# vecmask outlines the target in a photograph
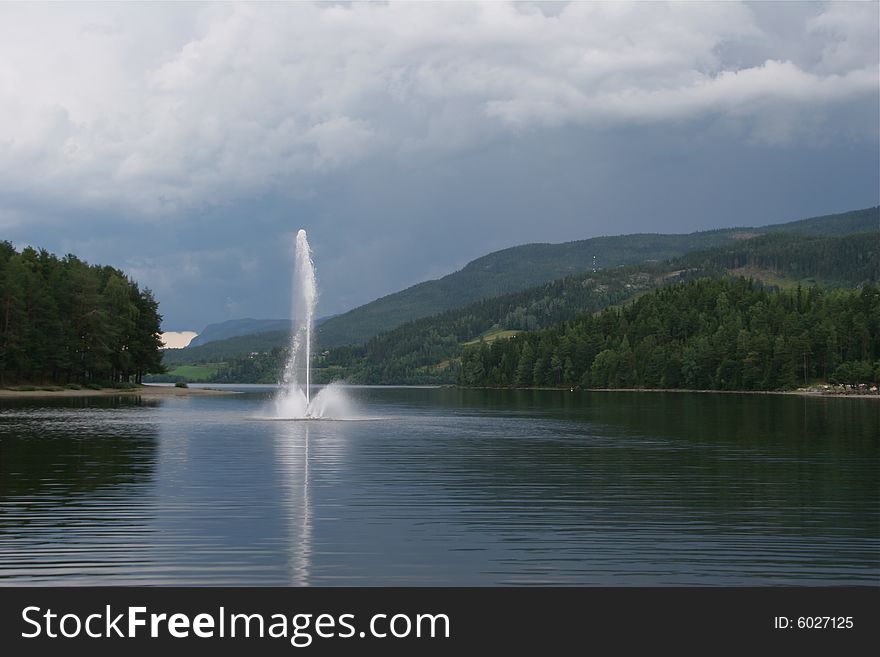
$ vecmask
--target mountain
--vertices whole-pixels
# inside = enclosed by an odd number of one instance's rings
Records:
[[[463,346],[470,342],[490,342],[522,332],[549,327],[638,297],[657,288],[698,278],[752,278],[774,287],[795,288],[800,284],[820,283],[824,288],[851,288],[880,281],[880,231],[832,237],[807,235],[791,232],[762,235],[730,245],[693,253],[662,263],[646,263],[568,277],[526,290],[485,300],[409,322],[372,338],[352,353],[345,347],[334,349],[316,359],[317,366],[346,367],[349,382],[388,384],[450,383],[455,380],[454,366]]]
[[[191,349],[203,346],[209,343],[226,340],[237,337],[282,332],[289,333],[292,321],[288,319],[258,319],[247,318],[243,319],[233,320],[208,325],[202,332],[188,344],[187,349]],[[315,326],[320,326],[333,316],[315,319]]]
[[[880,207],[875,207],[870,208],[788,222],[780,224],[766,226],[761,228],[761,232],[796,232],[804,235],[821,236],[837,236],[862,232],[880,232]]]
[[[752,279],[769,290],[780,289],[793,293],[817,283],[824,289],[866,287],[880,280],[880,231],[833,237],[786,233],[771,233],[659,263],[643,263],[567,277],[525,290],[484,300],[407,323],[376,336],[363,345],[335,347],[314,355],[313,381],[324,382],[343,378],[351,383],[388,384],[424,384],[453,383],[458,380],[461,353],[470,345],[490,344],[552,327],[613,306],[629,305],[630,301],[661,288],[698,279]],[[260,382],[276,380],[285,358],[284,345],[229,360],[212,375],[217,382]],[[479,373],[470,369],[468,381]]]
[[[190,342],[187,348],[199,347],[208,343],[244,335],[263,333],[273,331],[290,331],[291,321],[287,319],[260,319],[246,318],[244,319],[230,320],[209,325],[196,337]]]
[[[460,384],[477,386],[635,388],[679,388],[705,390],[788,390],[817,380],[851,384],[876,382],[880,374],[880,287],[868,283],[859,290],[814,287],[783,290],[765,287],[745,278],[702,279],[654,290],[621,309],[606,309],[596,315],[585,314],[571,321],[509,339],[467,346],[461,356]]]
[[[286,347],[290,339],[290,329],[283,330],[236,336],[193,347],[193,345],[184,349],[168,350],[163,351],[163,364],[170,367],[183,364],[212,363],[218,363],[244,355],[268,351],[276,347]]]
[[[363,343],[375,335],[415,319],[467,305],[476,301],[522,290],[567,276],[592,271],[594,264],[601,269],[653,261],[664,261],[691,252],[729,244],[770,232],[786,232],[817,236],[876,231],[880,228],[880,208],[874,207],[860,210],[761,227],[734,228],[699,232],[684,235],[642,234],[596,238],[560,244],[528,244],[498,251],[472,261],[461,270],[437,280],[427,281],[371,302],[328,320],[318,330],[318,343],[325,347]]]
[[[821,283],[823,287],[855,287],[880,281],[880,230],[840,236],[812,235],[779,232],[764,235],[707,251],[688,254],[672,261],[672,266],[678,268],[698,268],[709,271],[725,272],[733,275],[759,279],[774,285],[781,277],[800,283]]]

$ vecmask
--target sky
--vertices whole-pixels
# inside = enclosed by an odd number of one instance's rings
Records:
[[[167,331],[200,330],[209,323],[244,317],[272,318],[288,316],[293,238],[300,227],[308,231],[318,275],[320,315],[335,314],[429,278],[444,276],[487,252],[528,242],[558,242],[632,232],[685,232],[729,226],[762,225],[880,204],[880,20],[877,3],[492,3],[98,4],[0,4],[0,238],[119,267],[156,294]]]

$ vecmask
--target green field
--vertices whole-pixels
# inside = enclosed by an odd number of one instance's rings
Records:
[[[466,346],[475,345],[481,342],[490,343],[498,339],[505,339],[513,337],[523,331],[511,330],[498,329],[486,331],[477,338],[468,342],[462,343]]]
[[[181,377],[190,381],[204,381],[209,379],[214,376],[217,372],[225,363],[207,363],[198,365],[182,365],[168,371],[167,375]]]
[[[738,277],[748,278],[759,280],[765,284],[778,287],[787,290],[795,290],[800,283],[806,286],[815,284],[815,280],[802,280],[784,276],[776,272],[771,269],[751,266],[745,266],[729,270],[729,275],[735,278]]]

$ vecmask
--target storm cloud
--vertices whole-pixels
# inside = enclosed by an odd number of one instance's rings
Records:
[[[555,241],[630,231],[677,231],[775,221],[878,203],[878,7],[875,3],[785,4],[527,3],[357,3],[346,5],[293,3],[194,5],[0,5],[0,227],[9,239],[116,264],[157,291],[169,330],[199,329],[209,321],[242,316],[284,316],[288,239],[302,225],[312,235],[322,288],[321,312],[337,312],[430,276],[441,275],[490,250],[526,241]]]

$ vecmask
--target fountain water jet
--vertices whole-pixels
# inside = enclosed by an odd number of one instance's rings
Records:
[[[291,307],[292,329],[289,354],[280,383],[280,389],[275,400],[275,417],[286,419],[312,419],[344,417],[347,413],[347,401],[340,386],[332,384],[322,389],[312,399],[311,392],[311,346],[315,307],[317,299],[316,275],[310,248],[305,230],[300,229],[297,234],[295,244]]]

